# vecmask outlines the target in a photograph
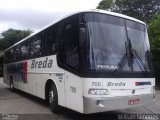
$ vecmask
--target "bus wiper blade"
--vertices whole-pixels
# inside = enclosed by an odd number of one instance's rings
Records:
[[[153,69],[153,67],[151,62],[151,58],[150,57],[151,55],[148,49],[145,53],[145,58],[146,56],[149,66],[149,70],[152,71]]]
[[[118,71],[122,71],[122,69],[127,61],[127,54],[124,54],[124,55],[118,65],[116,69],[115,71],[114,69],[113,75],[116,75],[120,72]]]
[[[129,52],[131,56],[131,59],[130,57],[129,60],[130,62],[132,58],[132,61],[134,56],[136,57],[134,58],[138,58],[136,60],[140,61],[138,62],[137,62],[142,72],[143,72],[144,69],[145,73],[147,70],[147,69],[146,65],[145,65],[140,57],[140,56],[137,52],[137,51],[132,48],[132,46],[130,38],[128,39],[129,43],[128,48],[129,46]],[[132,65],[134,64],[132,63],[131,63]],[[143,65],[143,68],[142,67]]]
[[[146,66],[143,62],[136,50],[132,49],[133,56],[134,55],[137,59],[136,60],[140,61],[138,62],[137,62],[142,71],[143,71],[141,67],[142,65],[144,70],[146,71],[144,72],[148,71],[147,67]],[[141,62],[141,65],[140,66],[139,62],[140,64]]]
[[[121,70],[122,72],[122,69],[127,61],[128,57],[127,56],[127,47],[126,43],[127,44],[125,40],[125,43],[126,52],[118,64],[117,68],[114,70],[113,75],[117,75]]]

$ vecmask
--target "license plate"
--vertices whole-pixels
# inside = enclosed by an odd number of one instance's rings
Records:
[[[128,100],[128,105],[138,105],[139,103],[139,99],[130,99],[132,100]]]

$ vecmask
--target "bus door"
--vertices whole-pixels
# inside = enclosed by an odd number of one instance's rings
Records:
[[[80,63],[79,56],[80,58],[79,47],[79,30],[78,15],[74,15],[76,16],[72,16],[64,21],[62,29],[62,37],[60,41],[60,47],[61,45],[59,52],[60,50],[60,60],[64,69],[66,69],[65,74],[65,83],[66,101],[66,107],[73,109],[73,110],[82,111],[82,80],[78,76],[74,74],[74,72],[78,72],[80,69]]]

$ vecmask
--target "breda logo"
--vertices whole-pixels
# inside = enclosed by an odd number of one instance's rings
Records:
[[[40,68],[51,68],[52,66],[53,60],[52,59],[48,59],[48,57],[47,57],[43,60],[38,61],[34,59],[33,61],[32,59],[31,69],[32,69],[35,68],[33,69]]]
[[[115,82],[117,83],[111,82],[107,82],[107,87],[114,86],[125,86],[125,83],[123,82]]]

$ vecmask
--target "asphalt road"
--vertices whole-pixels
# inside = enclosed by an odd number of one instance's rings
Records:
[[[44,100],[38,98],[20,91],[11,92],[8,86],[4,84],[2,78],[0,78],[0,120],[111,120],[122,119],[121,115],[123,115],[124,119],[129,118],[127,119],[131,119],[135,117],[136,116],[127,116],[125,117],[126,114],[151,114],[153,119],[160,119],[160,116],[157,117],[156,117],[158,113],[160,115],[160,90],[156,90],[156,101],[154,104],[143,107],[138,107],[127,109],[102,113],[87,115],[83,115],[73,111],[63,108],[60,114],[55,114],[50,111],[48,104],[45,104]]]

